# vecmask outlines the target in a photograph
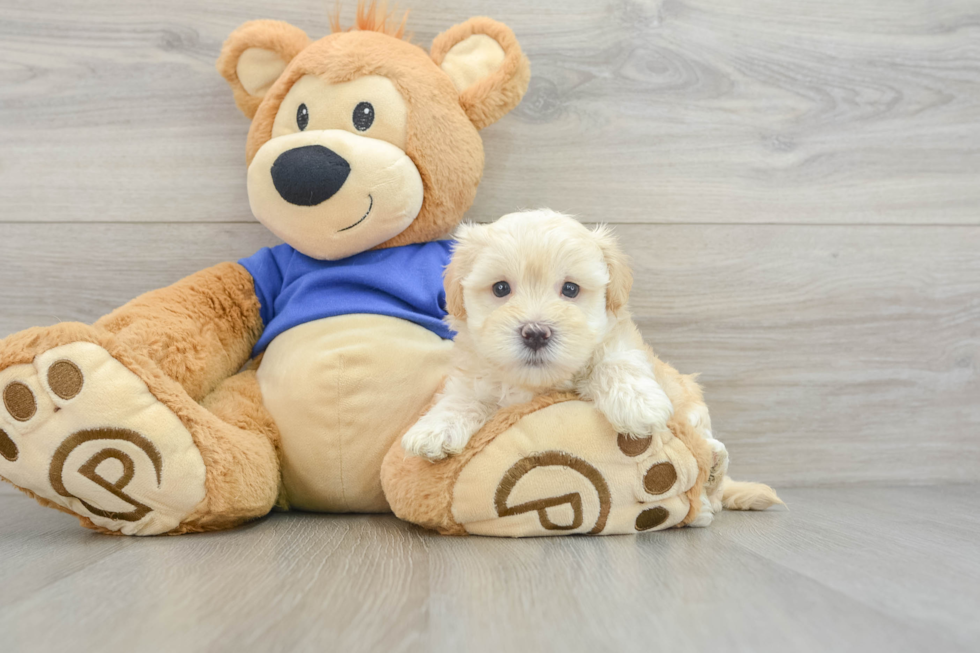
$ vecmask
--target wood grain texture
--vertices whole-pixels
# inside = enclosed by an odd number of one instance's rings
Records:
[[[568,0],[564,2],[412,0],[409,26],[421,46],[453,23],[485,12],[513,27],[532,62],[533,79],[526,99],[511,116],[484,131],[488,168],[470,219],[487,221],[517,208],[547,206],[614,223],[635,262],[635,315],[651,345],[684,372],[701,371],[718,436],[730,446],[735,476],[777,484],[791,511],[722,515],[711,528],[623,537],[509,541],[437,537],[389,517],[278,514],[230,533],[146,540],[100,536],[0,485],[0,649],[7,651],[450,651],[976,651],[980,645],[977,486],[870,488],[868,484],[980,481],[980,10],[974,0],[664,0]],[[129,299],[220,261],[237,259],[278,241],[251,218],[245,191],[244,144],[248,126],[212,65],[223,40],[239,23],[256,18],[283,18],[320,37],[333,4],[318,0],[0,0],[0,335],[63,320],[92,321]],[[784,488],[847,483],[849,489]]]
[[[754,0],[746,3],[717,0],[568,0],[563,2],[415,0],[410,21],[416,42],[426,47],[438,32],[471,16],[488,12],[513,27],[532,61],[533,79],[526,99],[514,114],[485,131],[488,166],[472,218],[486,221],[519,207],[550,206],[598,220],[663,223],[826,223],[979,224],[980,191],[980,13],[974,0]],[[262,17],[287,19],[317,37],[326,33],[329,4],[319,0],[142,0],[138,1],[0,0],[0,222],[250,222],[245,192],[244,145],[247,126],[213,65],[223,39],[241,22]]]
[[[637,279],[633,295],[637,319],[648,343],[683,372],[700,372],[716,435],[731,446],[734,474],[789,485],[871,481],[908,482],[977,481],[980,450],[980,261],[980,232],[977,228],[760,226],[718,227],[621,227],[618,232],[633,258]]]
[[[734,476],[786,486],[869,482],[920,483],[980,480],[980,313],[980,228],[776,226],[620,225],[615,229],[631,258],[637,275],[631,302],[646,339],[662,357],[685,372],[700,372],[716,433],[730,448]],[[214,263],[244,256],[276,241],[260,224],[158,225],[0,225],[0,283],[5,303],[0,319],[0,337],[30,326],[73,320],[90,322],[140,293],[167,284]]]
[[[85,531],[69,516],[39,509],[26,497],[0,497],[0,626],[6,651],[244,651],[543,651],[799,651],[973,651],[980,642],[980,630],[974,617],[980,606],[980,559],[975,544],[980,528],[974,485],[939,488],[801,489],[784,492],[791,511],[722,514],[711,527],[631,536],[513,540],[439,537],[388,517],[278,514],[232,532],[174,538],[114,538]]]

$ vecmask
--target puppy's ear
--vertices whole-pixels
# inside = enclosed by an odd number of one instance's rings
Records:
[[[455,253],[444,274],[444,285],[446,297],[446,309],[448,314],[457,322],[465,322],[466,318],[466,313],[461,282],[463,275],[461,268],[461,263]]]
[[[216,67],[232,88],[237,106],[250,119],[254,116],[266,93],[281,75],[290,61],[311,43],[308,37],[302,30],[284,22],[269,20],[258,20],[244,23],[230,35],[223,46]]]
[[[453,321],[460,324],[465,323],[467,316],[464,302],[462,282],[470,270],[475,259],[478,246],[475,240],[475,233],[480,227],[470,224],[462,224],[457,230],[455,235],[456,243],[453,248],[452,258],[444,273],[444,285],[446,296],[446,309]]]
[[[460,94],[459,101],[465,112],[477,129],[481,129],[495,122],[517,106],[527,89],[530,77],[530,65],[512,31],[505,25],[485,17],[477,17],[455,26],[437,36],[432,45],[430,54],[434,62],[450,77]]]
[[[606,300],[607,310],[615,314],[627,305],[633,281],[633,277],[628,257],[621,249],[615,237],[607,226],[601,224],[593,231],[593,235],[602,252],[609,270],[610,282],[606,292]]]

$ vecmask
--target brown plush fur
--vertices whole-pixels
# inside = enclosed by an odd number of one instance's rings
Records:
[[[154,360],[147,355],[152,349],[132,348],[107,330],[78,323],[63,323],[52,327],[32,329],[7,338],[0,349],[0,369],[16,364],[30,363],[37,354],[62,345],[77,342],[90,342],[105,348],[112,356],[144,381],[152,395],[174,412],[188,430],[201,454],[206,468],[205,499],[175,532],[191,532],[226,528],[267,513],[275,502],[279,486],[278,460],[274,444],[276,433],[245,430],[224,422],[192,399],[180,384],[163,372]],[[244,384],[238,388],[241,411],[257,398],[257,388]],[[161,333],[166,330],[166,311],[160,311],[156,329]],[[141,325],[145,332],[152,331],[152,319]],[[256,419],[257,407],[250,407],[246,414]],[[84,526],[93,527],[89,519],[80,518]],[[226,396],[223,401],[234,401]]]
[[[249,118],[253,118],[263,99],[249,94],[238,79],[237,68],[238,59],[245,50],[251,48],[260,48],[279,53],[284,62],[289,62],[311,43],[305,32],[285,22],[270,20],[257,20],[242,24],[226,42],[217,61],[216,67],[232,88],[237,106]]]
[[[330,82],[343,82],[367,75],[380,75],[391,79],[404,98],[409,108],[406,150],[421,174],[425,191],[422,208],[417,218],[405,231],[381,246],[388,247],[433,240],[449,233],[472,203],[483,168],[483,146],[477,131],[458,106],[456,90],[449,78],[436,67],[421,48],[377,32],[347,32],[327,36],[299,55],[270,91],[255,117],[248,138],[248,162],[271,135],[272,126],[280,103],[294,83],[306,74],[315,74]]]
[[[314,75],[329,83],[346,82],[368,74],[390,78],[409,106],[406,151],[422,175],[424,198],[420,214],[408,228],[378,247],[383,248],[435,240],[450,233],[473,202],[483,169],[484,158],[482,142],[477,130],[495,121],[517,105],[526,89],[530,73],[529,65],[510,29],[488,18],[475,18],[453,28],[435,40],[440,61],[450,47],[466,36],[478,33],[494,37],[505,50],[505,60],[500,69],[460,95],[450,79],[422,48],[383,32],[392,30],[377,16],[363,24],[372,29],[336,32],[296,51],[301,39],[295,34],[287,41],[279,24],[269,25],[279,40],[273,43],[267,35],[258,36],[256,23],[247,23],[228,38],[217,67],[237,94],[245,92],[236,76],[237,57],[251,46],[275,49],[290,64],[253,111],[253,100],[238,105],[253,121],[248,137],[246,161],[250,163],[261,146],[268,142],[279,106],[293,85],[305,75]]]
[[[250,365],[248,369],[225,380],[209,395],[200,403],[203,407],[225,422],[245,432],[263,434],[272,445],[275,453],[277,480],[279,473],[279,462],[282,458],[281,437],[276,423],[264,405],[256,374],[257,365]],[[282,509],[288,509],[288,504],[280,487],[276,501],[276,506]]]
[[[259,302],[255,294],[253,278],[243,267],[236,263],[223,263],[192,275],[168,287],[146,293],[97,321],[94,326],[114,334],[122,345],[136,349],[154,361],[166,375],[180,384],[194,401],[200,401],[224,379],[237,372],[249,359],[252,349],[263,329]]]
[[[486,18],[476,18],[447,30],[434,40],[430,53],[434,62],[439,66],[452,46],[475,34],[485,34],[497,41],[505,51],[505,59],[497,71],[461,93],[460,103],[469,118],[478,130],[495,122],[517,105],[527,89],[530,79],[530,66],[511,30],[504,25]]]

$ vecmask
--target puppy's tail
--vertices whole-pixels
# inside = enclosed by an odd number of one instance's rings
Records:
[[[723,480],[722,497],[722,504],[725,509],[732,510],[764,510],[776,504],[785,505],[772,488],[767,485],[760,483],[735,481],[726,475]]]

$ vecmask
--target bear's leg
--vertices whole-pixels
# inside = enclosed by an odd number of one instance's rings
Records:
[[[683,406],[668,423],[671,437],[636,439],[617,433],[593,406],[568,394],[553,394],[501,410],[469,443],[462,453],[434,463],[406,455],[397,439],[386,456],[382,468],[382,482],[390,507],[398,517],[447,534],[475,534],[518,537],[547,535],[635,533],[689,524],[699,516],[703,483],[707,478],[711,452],[700,433],[685,419],[688,406]]]
[[[273,440],[266,431],[241,428],[223,421],[197,403],[243,364],[262,324],[249,277],[242,267],[227,264],[204,271],[168,288],[141,297],[91,327],[73,322],[22,332],[0,342],[0,475],[46,504],[77,515],[90,528],[126,534],[159,534],[225,528],[268,512],[278,492],[278,463]],[[230,392],[248,383],[245,377],[220,389],[211,402],[215,407],[227,403]]]
[[[215,515],[233,516],[238,515],[246,519],[266,515],[276,502],[281,508],[288,508],[282,496],[280,477],[281,446],[279,429],[263,402],[255,370],[250,369],[228,378],[201,402],[202,406],[234,429],[233,440],[222,443],[222,451],[228,456],[237,456],[242,458],[233,466],[239,470],[232,484],[226,483],[221,492],[215,494],[211,509]]]

